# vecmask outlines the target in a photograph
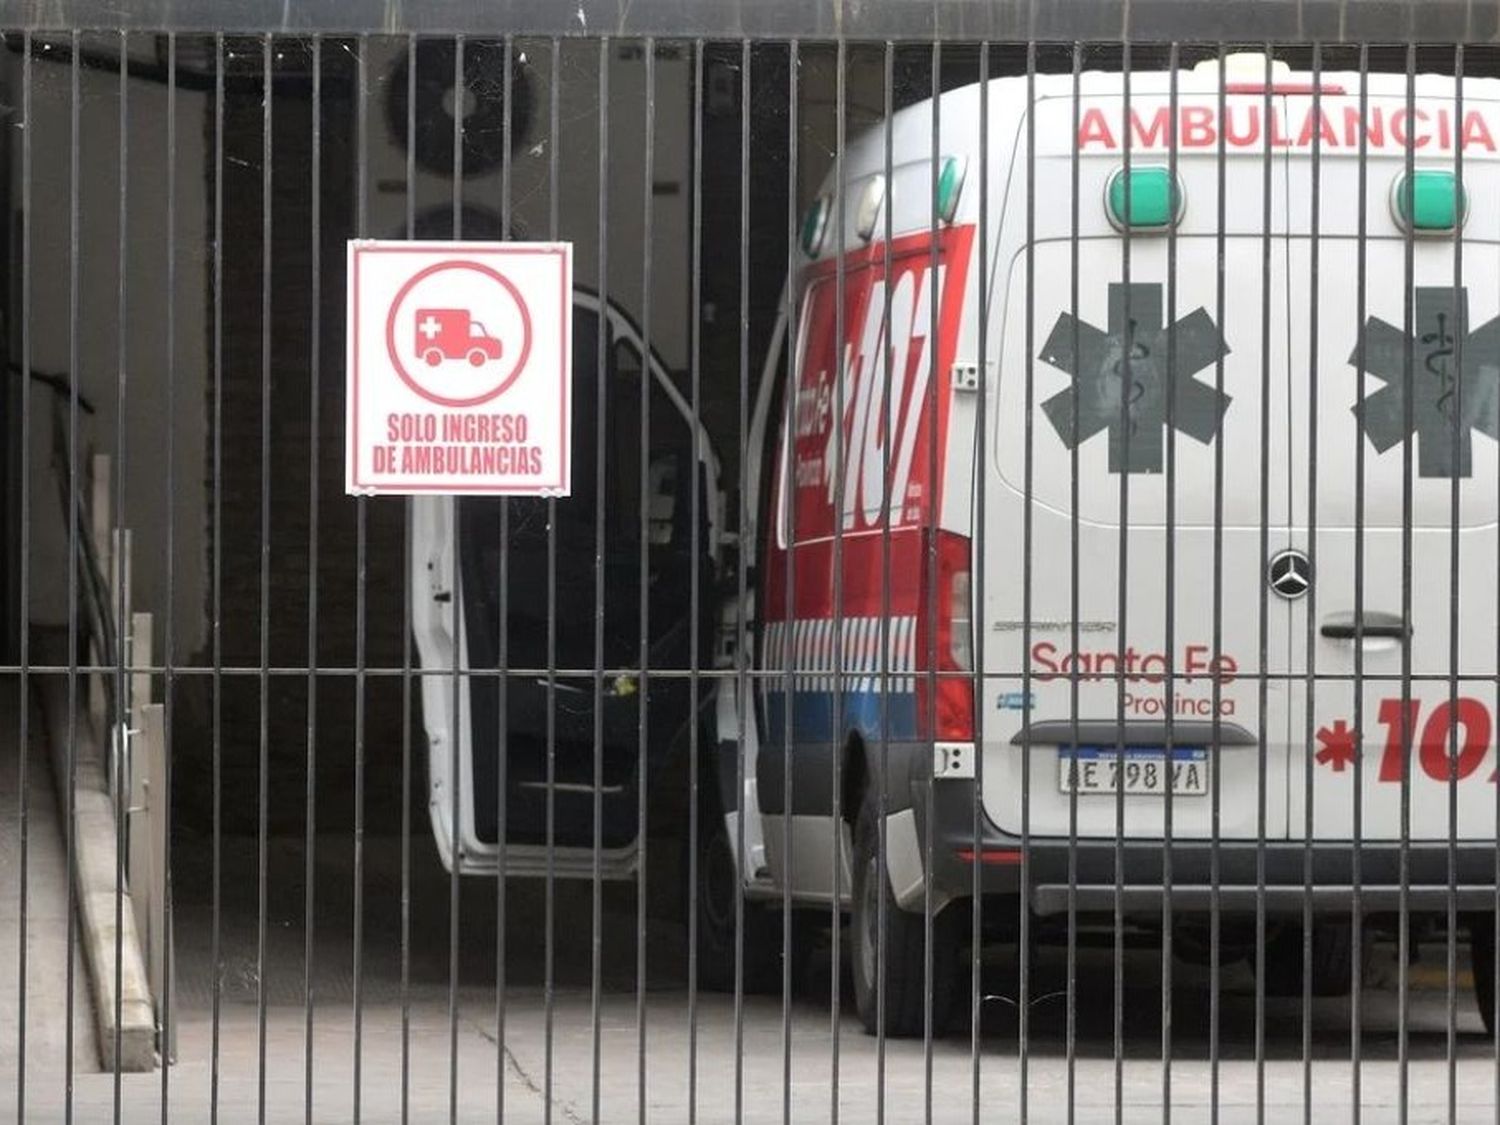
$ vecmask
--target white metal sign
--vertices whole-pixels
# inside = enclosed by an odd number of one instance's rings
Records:
[[[565,496],[570,492],[571,338],[572,247],[569,243],[353,241],[348,244],[348,293],[346,491],[352,494],[484,494]]]

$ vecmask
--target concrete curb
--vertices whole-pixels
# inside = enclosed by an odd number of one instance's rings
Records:
[[[83,677],[79,678],[74,725],[76,785],[74,793],[74,891],[78,908],[78,930],[91,985],[97,1044],[102,1067],[111,1071],[140,1072],[154,1070],[157,1058],[154,1007],[128,889],[121,890],[120,926],[116,927],[117,861],[117,823],[99,745],[88,719]],[[38,677],[62,816],[66,817],[68,711],[68,686],[66,677]],[[116,956],[119,950],[119,1022],[116,1026]]]

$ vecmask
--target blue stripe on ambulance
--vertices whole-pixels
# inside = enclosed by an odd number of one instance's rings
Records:
[[[834,737],[835,688],[843,701],[839,714],[840,733],[855,730],[868,740],[916,738],[917,725],[914,671],[917,621],[913,614],[885,618],[853,615],[840,621],[842,644],[836,644],[833,619],[809,618],[767,623],[761,671],[768,674],[762,681],[766,712],[765,740],[770,744],[779,744],[786,728],[786,673],[790,672],[792,684],[792,740],[799,743]]]

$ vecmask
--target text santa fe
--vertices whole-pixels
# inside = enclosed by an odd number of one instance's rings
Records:
[[[1166,150],[1175,142],[1180,149],[1218,149],[1221,136],[1226,150],[1300,149],[1359,153],[1362,138],[1368,152],[1413,149],[1432,152],[1452,151],[1460,143],[1465,153],[1496,153],[1500,127],[1489,107],[1466,106],[1458,115],[1453,102],[1419,102],[1411,109],[1402,101],[1369,104],[1362,115],[1356,99],[1324,97],[1315,108],[1311,96],[1271,100],[1270,113],[1259,95],[1243,95],[1228,99],[1221,115],[1216,96],[1212,103],[1179,103],[1174,114],[1169,104],[1133,104],[1126,118],[1117,103],[1082,107],[1076,140],[1080,152],[1123,150],[1127,134],[1131,150]]]

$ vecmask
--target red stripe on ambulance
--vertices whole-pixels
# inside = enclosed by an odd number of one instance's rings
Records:
[[[856,534],[880,528],[886,511],[892,531],[923,526],[941,493],[942,457],[937,480],[929,481],[930,441],[935,421],[939,452],[943,449],[948,408],[948,377],[954,358],[974,227],[941,228],[935,256],[929,231],[854,250],[843,258],[843,297],[840,309],[837,260],[818,261],[806,270],[798,339],[791,440],[784,431],[770,496],[769,524],[781,533],[768,538],[768,619],[831,617],[831,544],[836,532],[844,532],[845,615],[882,613],[882,540]],[[798,549],[793,613],[787,614],[781,546],[793,535]],[[915,613],[910,583],[893,583],[891,612]],[[931,336],[935,306],[938,333],[935,353]],[[868,581],[846,581],[852,574],[867,574]],[[897,559],[907,552],[901,544],[892,544]]]
[[[936,590],[939,577],[926,575],[924,545],[940,505],[953,366],[975,229],[960,226],[928,231],[853,250],[839,260],[818,261],[805,270],[789,423],[785,414],[769,499],[765,559],[766,625],[776,635],[832,640],[831,620],[920,620],[924,589]],[[843,659],[853,686],[874,688],[879,643],[856,633],[846,638]],[[891,671],[921,671],[928,641],[911,630],[911,659],[892,661]],[[792,590],[788,590],[786,552],[794,547]],[[897,681],[909,691],[914,686],[908,674]],[[841,605],[834,606],[834,587],[842,589]]]

